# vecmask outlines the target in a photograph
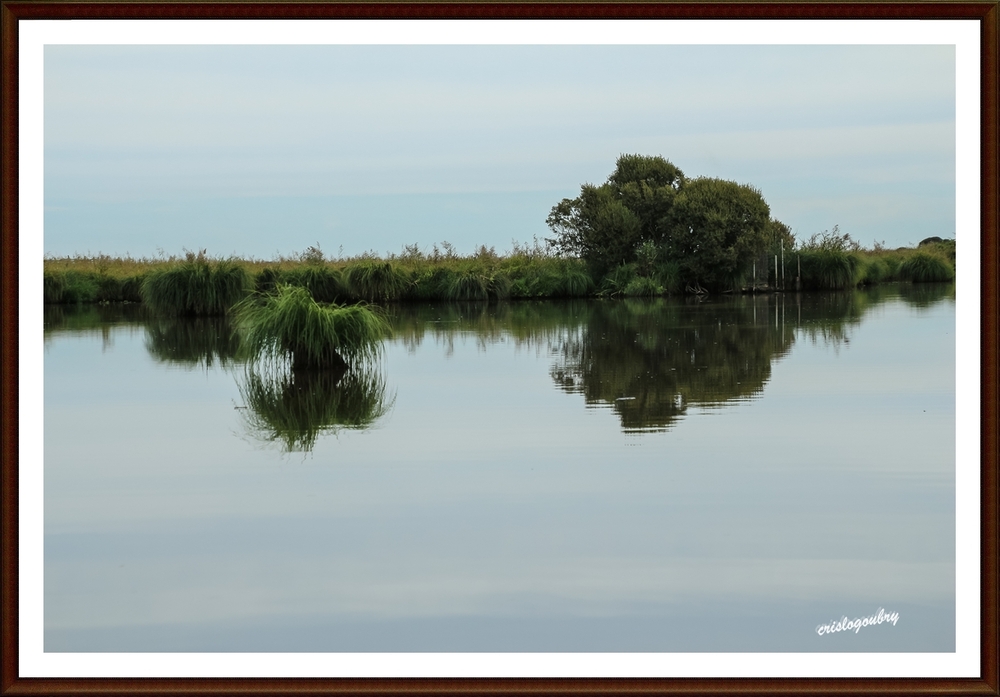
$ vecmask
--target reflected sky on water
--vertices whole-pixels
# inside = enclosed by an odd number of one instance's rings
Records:
[[[226,323],[154,320],[137,308],[49,308],[45,319],[45,640],[47,651],[950,651],[954,649],[955,308],[953,287],[889,286],[851,293],[672,300],[406,306],[393,309],[394,334],[377,366],[365,376],[296,378],[278,371],[255,382]],[[819,637],[814,628],[830,620],[871,614],[881,608],[901,613],[899,623]]]

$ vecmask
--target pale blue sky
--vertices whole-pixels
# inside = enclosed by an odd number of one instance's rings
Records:
[[[264,257],[292,254],[318,242],[327,253],[399,252],[403,244],[452,242],[465,253],[482,243],[501,249],[550,234],[543,222],[551,206],[586,182],[603,182],[623,152],[664,155],[690,176],[714,176],[753,184],[761,190],[775,217],[789,224],[800,239],[836,225],[863,243],[913,244],[930,235],[953,236],[955,212],[955,52],[950,46],[49,46],[45,50],[45,250],[47,254],[102,253],[145,256],[206,247],[210,254]]]

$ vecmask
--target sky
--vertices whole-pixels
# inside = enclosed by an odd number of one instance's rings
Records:
[[[948,45],[731,46],[615,45],[304,45],[288,46],[46,45],[44,56],[44,248],[46,255],[102,254],[153,257],[206,249],[210,255],[272,259],[318,246],[329,256],[398,253],[413,243],[425,252],[447,240],[465,254],[484,244],[501,252],[551,235],[544,218],[560,199],[578,195],[581,184],[604,182],[622,153],[664,156],[691,177],[715,177],[751,184],[761,191],[775,218],[788,224],[801,241],[836,225],[864,245],[910,246],[929,236],[955,236],[955,48]]]

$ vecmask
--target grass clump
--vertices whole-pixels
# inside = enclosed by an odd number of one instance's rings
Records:
[[[146,275],[141,288],[143,301],[157,314],[177,316],[204,316],[225,314],[233,305],[245,298],[252,289],[251,277],[244,265],[235,260],[208,260],[203,251],[196,255],[189,253],[184,261],[168,266],[155,269]]]
[[[306,288],[317,302],[330,303],[346,303],[353,298],[345,283],[342,272],[338,269],[325,264],[311,263],[289,268],[266,267],[257,274],[254,283],[255,290],[260,293],[269,293],[274,291],[278,284],[298,286]]]
[[[954,279],[955,275],[954,269],[944,257],[933,254],[919,251],[910,255],[900,264],[899,275],[902,279],[918,283],[939,282],[950,281]]]
[[[394,263],[370,258],[363,258],[344,267],[343,272],[343,279],[348,290],[356,297],[371,302],[385,302],[397,300],[403,297],[410,284],[409,275]]]
[[[801,253],[802,283],[805,288],[821,290],[840,290],[852,288],[858,283],[861,264],[859,255],[851,252],[841,250],[821,249],[804,249]]]
[[[279,285],[274,293],[250,296],[234,307],[234,315],[241,332],[244,344],[254,361],[257,357],[289,358],[293,370],[343,367],[352,364],[369,362],[377,357],[381,349],[381,342],[389,333],[388,321],[378,309],[363,305],[343,306],[318,304],[304,287]]]

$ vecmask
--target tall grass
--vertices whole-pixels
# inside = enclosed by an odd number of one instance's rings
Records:
[[[306,288],[317,302],[334,303],[342,304],[351,301],[353,297],[344,281],[342,271],[329,265],[312,263],[290,268],[266,267],[257,274],[254,284],[256,291],[262,293],[273,292],[278,284],[298,286]]]
[[[232,306],[247,296],[252,288],[252,281],[245,267],[236,260],[209,260],[203,252],[196,255],[189,253],[184,261],[165,267],[154,269],[144,279],[141,290],[143,300],[155,313],[176,316],[204,316],[225,314]]]
[[[942,257],[934,254],[919,251],[914,253],[902,262],[899,268],[899,274],[901,278],[917,283],[938,282],[950,281],[954,279],[955,273],[951,265]]]
[[[841,290],[855,287],[860,279],[861,257],[855,252],[836,249],[814,248],[805,248],[800,252],[803,288],[821,290]]]
[[[343,367],[372,361],[380,354],[382,340],[389,334],[389,323],[379,310],[363,305],[343,306],[318,304],[304,287],[279,285],[273,294],[253,295],[238,303],[232,310],[243,337],[244,344],[252,360],[259,357],[277,359],[289,357],[293,370]]]
[[[344,267],[343,278],[346,286],[354,296],[370,302],[384,302],[398,300],[402,297],[410,284],[409,274],[405,272],[395,263],[365,258]]]

